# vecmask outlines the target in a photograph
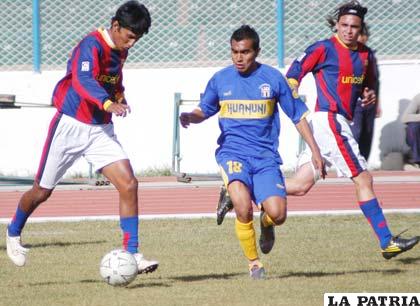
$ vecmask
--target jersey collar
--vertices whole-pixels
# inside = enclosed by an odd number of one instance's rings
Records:
[[[355,47],[351,47],[351,48],[346,45],[345,44],[339,37],[338,34],[334,34],[334,36],[339,43],[341,45],[345,48],[348,49],[353,50],[353,51],[358,49],[358,48],[357,44]]]
[[[116,49],[116,47],[109,34],[106,28],[101,27],[97,29],[101,35],[110,48],[115,49]]]

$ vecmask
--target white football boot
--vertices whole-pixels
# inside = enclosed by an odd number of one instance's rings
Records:
[[[7,254],[11,260],[14,264],[20,267],[25,265],[26,259],[26,254],[29,250],[30,249],[24,248],[21,244],[21,237],[19,236],[13,237],[9,236],[8,231],[7,229],[6,232],[6,236]]]
[[[132,255],[135,257],[138,267],[138,273],[140,274],[145,273],[149,273],[153,272],[157,269],[159,265],[158,261],[152,260],[148,260],[144,258],[143,254],[139,253],[136,253]]]

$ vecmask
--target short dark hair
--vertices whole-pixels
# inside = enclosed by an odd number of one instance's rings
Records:
[[[151,25],[151,18],[148,9],[142,4],[135,0],[131,0],[126,2],[119,7],[116,12],[114,17],[112,19],[112,23],[117,20],[121,27],[128,29],[137,35],[147,34],[149,29]]]
[[[255,29],[248,25],[242,25],[242,26],[234,31],[231,37],[230,42],[232,43],[233,40],[237,41],[241,41],[245,39],[249,39],[252,40],[252,46],[254,50],[258,50],[260,47],[260,41],[259,36]]]
[[[327,15],[327,19],[329,26],[333,32],[336,32],[335,26],[341,17],[345,15],[353,15],[357,16],[361,18],[362,26],[362,33],[365,29],[366,25],[364,21],[364,17],[368,11],[367,7],[363,7],[357,0],[353,0],[345,3],[336,8],[328,17]]]

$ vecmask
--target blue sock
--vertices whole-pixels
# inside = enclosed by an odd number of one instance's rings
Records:
[[[132,216],[134,217],[130,217],[120,218],[120,226],[123,232],[123,245],[124,249],[133,254],[138,252],[138,225],[139,223],[138,216]]]
[[[18,207],[17,208],[16,212],[12,220],[10,224],[9,223],[8,230],[9,236],[14,236],[12,237],[20,236],[23,228],[30,214],[27,213],[22,210]]]
[[[392,235],[387,224],[385,217],[379,204],[376,198],[363,202],[359,202],[360,207],[368,221],[371,225],[380,242],[381,249],[383,249],[387,247],[392,237]]]

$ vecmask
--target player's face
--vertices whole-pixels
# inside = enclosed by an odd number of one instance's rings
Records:
[[[338,36],[343,43],[348,47],[353,47],[357,46],[357,41],[362,29],[362,21],[360,17],[353,15],[342,15],[336,25],[337,32]]]
[[[117,49],[123,51],[123,50],[127,50],[134,46],[135,43],[140,39],[142,35],[137,35],[135,34],[130,30],[126,28],[120,26],[116,20],[112,25],[111,30],[111,37]]]
[[[248,74],[255,70],[257,66],[256,59],[259,53],[259,49],[257,50],[253,49],[253,41],[250,39],[245,39],[240,41],[232,40],[231,43],[231,55],[233,63],[238,71],[242,74]]]

